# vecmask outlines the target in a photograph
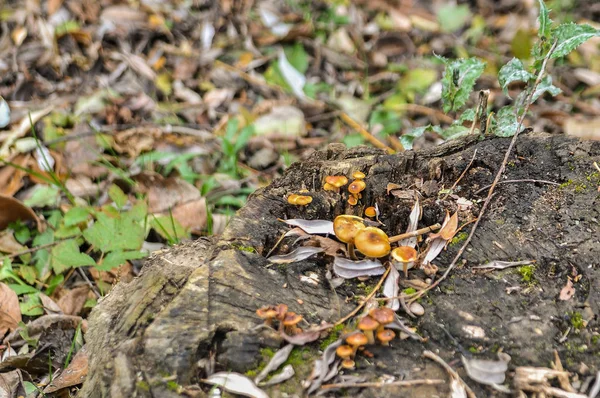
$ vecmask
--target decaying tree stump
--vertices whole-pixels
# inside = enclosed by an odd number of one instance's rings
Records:
[[[303,162],[292,165],[283,177],[253,195],[218,240],[204,239],[153,255],[147,262],[140,276],[130,283],[121,283],[92,311],[87,338],[90,372],[81,392],[81,397],[179,396],[174,385],[184,387],[188,395],[203,395],[192,387],[203,375],[202,367],[213,358],[218,367],[243,372],[258,366],[260,346],[279,347],[279,339],[264,329],[250,332],[260,321],[253,312],[263,305],[285,303],[314,323],[337,320],[355,306],[344,302],[347,296],[365,294],[352,281],[334,293],[324,277],[330,258],[319,256],[284,266],[272,265],[264,256],[287,228],[278,218],[332,219],[342,213],[361,214],[364,205],[378,204],[387,233],[397,234],[405,231],[412,202],[386,193],[389,182],[422,192],[423,226],[442,221],[446,210],[455,211],[457,196],[474,202],[469,212],[476,215],[488,190],[475,193],[491,183],[510,140],[469,137],[426,150],[389,155],[366,147],[348,149],[334,144]],[[439,355],[448,361],[459,358],[459,351],[493,359],[498,348],[512,356],[511,365],[547,366],[556,347],[567,369],[578,371],[582,362],[595,372],[599,365],[598,318],[600,291],[600,174],[592,164],[600,159],[600,142],[584,142],[562,136],[522,135],[505,172],[505,180],[550,180],[563,185],[534,182],[507,182],[498,186],[491,206],[464,257],[466,264],[452,271],[451,277],[421,300],[426,312],[422,318],[409,320],[428,341],[396,340],[392,347],[373,347],[374,358],[356,372],[372,378],[385,374],[409,378],[446,378],[445,373],[430,361],[420,358],[424,349],[439,350]],[[321,189],[325,175],[349,174],[358,169],[366,174],[367,189],[359,206],[349,206],[344,197]],[[527,260],[536,260],[533,276],[513,268],[482,273],[472,272],[468,267],[494,260]],[[299,383],[309,372],[319,347],[316,343],[305,356],[306,367],[296,370],[297,378],[270,390],[270,396],[281,396],[280,391],[302,395]],[[444,395],[448,387],[431,386],[418,389],[383,388],[376,391],[362,390],[362,396],[429,396],[435,393]],[[284,197],[305,187],[313,194],[313,202],[307,208],[288,205]],[[442,201],[438,190],[451,187],[475,155],[473,164],[452,194]],[[570,277],[577,292],[570,300],[558,300],[558,294]],[[454,243],[436,262],[443,270],[461,245]],[[300,281],[300,276],[313,272],[321,276],[319,286]],[[285,238],[280,249],[290,248],[295,238]],[[474,385],[486,397],[490,391]],[[377,277],[366,284],[375,285]]]

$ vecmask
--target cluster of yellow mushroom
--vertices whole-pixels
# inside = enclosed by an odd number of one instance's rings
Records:
[[[372,309],[369,314],[361,318],[356,326],[360,331],[353,333],[346,338],[346,344],[337,348],[336,353],[342,360],[342,367],[346,369],[350,369],[354,367],[355,363],[354,359],[357,352],[360,348],[368,344],[375,344],[377,340],[382,345],[389,345],[389,342],[395,338],[395,332],[389,329],[385,329],[385,325],[392,323],[395,319],[395,313],[391,308],[382,307],[380,308]]]
[[[356,260],[357,258],[354,248],[369,258],[379,258],[384,257],[390,254],[392,264],[398,268],[402,267],[406,275],[408,269],[412,268],[418,259],[418,253],[413,247],[407,246],[401,246],[391,249],[391,241],[387,234],[382,230],[376,227],[367,227],[361,217],[349,215],[339,215],[334,220],[333,227],[336,237],[341,241],[347,244],[348,252],[351,259]]]
[[[350,196],[347,202],[351,205],[356,205],[361,197],[362,196],[361,192],[366,188],[366,184],[364,180],[365,174],[359,171],[355,171],[352,176],[355,179],[349,184],[348,189]]]
[[[285,304],[280,304],[273,306],[265,306],[258,309],[256,313],[260,318],[264,320],[265,325],[273,327],[273,321],[276,320],[279,322],[279,329],[284,331],[287,335],[294,335],[302,332],[302,329],[296,325],[303,319],[303,316],[291,311],[288,311],[288,306]]]

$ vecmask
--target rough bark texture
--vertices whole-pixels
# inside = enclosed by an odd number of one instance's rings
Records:
[[[255,368],[261,360],[260,347],[279,347],[278,337],[266,330],[250,331],[259,321],[253,312],[260,306],[283,302],[314,323],[337,320],[355,305],[344,303],[345,298],[366,293],[356,282],[345,284],[334,294],[323,276],[332,258],[318,257],[284,266],[275,266],[263,257],[288,228],[277,218],[331,219],[342,213],[361,214],[363,207],[377,203],[388,235],[405,231],[411,202],[387,194],[386,187],[389,182],[422,192],[424,213],[422,226],[442,221],[446,210],[456,211],[456,196],[439,201],[438,189],[451,187],[477,151],[473,164],[454,192],[474,202],[472,209],[460,213],[462,222],[477,212],[487,192],[475,193],[492,182],[510,140],[469,137],[424,151],[388,155],[370,148],[345,149],[335,144],[304,162],[294,165],[272,185],[255,193],[218,240],[201,240],[171,249],[149,258],[140,276],[130,283],[117,285],[92,313],[87,338],[90,359],[89,374],[81,392],[81,397],[163,397],[178,396],[176,386],[184,386],[188,394],[201,396],[201,391],[193,387],[203,375],[203,359],[214,358],[218,367],[242,372]],[[459,358],[459,352],[492,359],[499,348],[513,357],[511,365],[547,366],[556,348],[568,370],[578,371],[581,362],[597,372],[600,355],[597,318],[600,289],[600,174],[593,168],[593,161],[600,161],[600,142],[584,142],[561,136],[521,136],[506,171],[505,180],[532,179],[557,181],[561,186],[527,182],[499,184],[491,206],[464,257],[466,264],[454,270],[451,277],[421,301],[427,313],[422,318],[409,320],[428,341],[397,340],[392,347],[374,347],[372,361],[358,361],[357,373],[373,379],[384,374],[409,378],[447,378],[443,371],[430,361],[420,358],[424,349],[437,350],[447,362]],[[349,174],[358,169],[366,174],[367,189],[358,207],[346,205],[346,198],[320,189],[325,175]],[[298,383],[309,373],[319,345],[315,344],[304,353],[306,366],[297,366],[295,379],[269,390],[270,396],[303,395]],[[492,260],[517,260],[536,259],[533,275],[511,269],[481,273],[472,272],[468,267]],[[360,391],[360,396],[446,396],[448,386],[402,389],[391,387]],[[293,207],[285,201],[286,195],[304,188],[310,191],[314,201],[307,207]],[[561,302],[557,296],[569,277],[575,279],[576,296]],[[452,244],[436,262],[443,270],[461,244]],[[311,271],[320,275],[321,284],[317,287],[299,280]],[[470,383],[483,397],[492,395],[490,389]],[[284,239],[280,251],[291,250],[294,238]],[[481,327],[483,336],[469,332]],[[567,339],[559,343],[558,339],[567,333]],[[377,283],[374,277],[367,287]]]

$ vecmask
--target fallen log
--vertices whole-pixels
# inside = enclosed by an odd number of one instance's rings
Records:
[[[245,373],[259,366],[262,347],[278,348],[282,341],[276,333],[256,326],[262,322],[254,313],[260,306],[283,303],[313,323],[337,321],[356,306],[344,299],[366,292],[353,282],[333,290],[324,276],[332,258],[321,255],[287,265],[274,265],[264,257],[289,228],[278,219],[332,219],[341,213],[361,215],[364,208],[377,202],[388,235],[405,232],[412,200],[386,191],[390,182],[398,185],[397,191],[418,190],[423,208],[423,227],[442,221],[447,210],[454,211],[461,205],[461,224],[476,214],[501,163],[509,139],[468,137],[418,152],[409,151],[392,155],[367,147],[349,148],[334,144],[305,161],[291,166],[281,178],[252,195],[221,236],[174,247],[148,259],[139,277],[129,283],[120,283],[92,312],[86,337],[90,371],[79,396],[144,397],[201,396],[206,367]],[[458,352],[491,359],[499,348],[512,356],[512,365],[547,366],[556,348],[569,371],[578,371],[583,363],[593,372],[598,370],[599,339],[598,306],[600,298],[600,174],[592,164],[600,161],[600,142],[582,141],[566,137],[529,134],[520,137],[490,207],[463,257],[465,263],[453,270],[451,276],[421,300],[426,315],[410,321],[428,341],[396,340],[391,347],[373,347],[374,358],[355,371],[370,381],[384,374],[400,378],[447,378],[443,370],[420,356],[424,350],[432,350],[448,361],[459,358]],[[324,191],[321,186],[326,175],[350,175],[358,169],[366,174],[367,187],[357,207],[347,204],[347,195]],[[448,385],[422,385],[411,387],[388,386],[362,396],[414,397],[447,394]],[[281,396],[281,391],[302,396],[300,382],[309,375],[319,344],[311,344],[293,380],[270,388],[269,396]],[[535,260],[533,266],[475,273],[471,267],[495,260]],[[286,196],[306,188],[314,199],[308,207],[288,205]],[[443,269],[451,261],[465,235],[461,231],[436,263]],[[569,300],[559,300],[559,294],[570,279],[576,292]],[[276,251],[287,253],[296,238],[285,238]],[[312,273],[318,275],[318,284],[307,283],[300,278]],[[465,175],[448,195],[439,190],[450,188],[468,166]],[[471,388],[487,397],[485,387],[472,382]],[[366,285],[378,283],[375,277]]]

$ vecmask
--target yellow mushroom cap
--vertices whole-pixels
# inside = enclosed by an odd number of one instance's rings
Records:
[[[374,319],[370,316],[368,315],[361,318],[362,319],[358,322],[357,326],[360,330],[367,331],[372,331],[378,328],[379,327],[379,323]]]
[[[345,243],[352,243],[358,231],[365,228],[362,218],[356,216],[348,215],[340,215],[335,218],[333,224],[334,232],[337,238],[341,241]]]
[[[354,238],[355,248],[368,257],[375,258],[384,257],[389,253],[391,249],[388,236],[381,229],[374,227],[366,227],[359,231]]]
[[[385,307],[382,307],[373,309],[369,312],[369,315],[378,322],[383,325],[393,322],[395,318],[395,312],[391,308]]]
[[[366,183],[362,180],[355,180],[348,186],[348,191],[353,194],[357,194],[363,191],[366,187]]]
[[[256,309],[256,314],[262,319],[266,319],[275,318],[278,314],[278,313],[275,307],[271,306],[265,306],[267,307],[262,307],[257,310]]]
[[[348,358],[354,354],[354,352],[353,348],[349,345],[341,345],[336,349],[336,353],[340,358],[344,358],[344,359]]]
[[[365,345],[368,343],[368,338],[362,333],[353,333],[353,334],[349,336],[346,338],[346,342],[351,346],[356,347],[360,346]]]
[[[363,179],[365,178],[365,174],[360,171],[355,171],[354,173],[353,171],[352,177],[355,179]]]
[[[387,329],[383,329],[377,333],[377,337],[383,344],[387,344],[390,341],[394,339],[396,335],[394,331]]]
[[[372,206],[368,207],[367,207],[364,212],[364,215],[371,218],[376,216],[377,214],[376,208]]]
[[[293,194],[288,197],[288,203],[295,205],[303,206],[308,204],[312,202],[312,198],[311,196],[303,195]]]
[[[348,199],[348,203],[353,206],[355,206],[358,202],[358,197],[354,195],[351,195]]]
[[[346,369],[350,369],[354,368],[355,364],[355,362],[353,359],[347,358],[348,359],[344,359],[341,364],[342,368]]]
[[[347,184],[348,183],[348,179],[344,176],[328,176],[325,178],[325,182],[337,188],[339,188]]]
[[[416,261],[418,257],[418,253],[413,247],[407,246],[399,246],[392,250],[391,255],[392,259],[397,262],[404,263],[408,263]]]
[[[326,191],[335,191],[335,192],[339,191],[339,188],[336,187],[331,184],[330,184],[326,182],[323,186],[323,189]]]
[[[297,314],[294,312],[287,312],[284,317],[282,322],[284,326],[293,326],[300,322],[303,318],[302,315]]]

